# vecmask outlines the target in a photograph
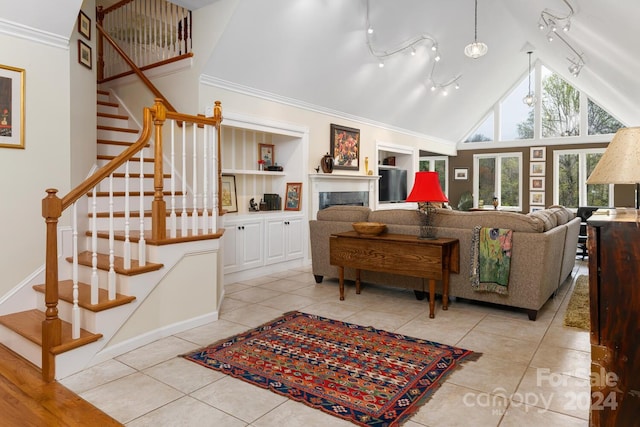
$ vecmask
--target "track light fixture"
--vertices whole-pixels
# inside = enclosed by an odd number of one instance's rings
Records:
[[[540,30],[549,29],[546,37],[549,42],[553,42],[556,38],[563,42],[573,53],[576,57],[572,58],[567,58],[570,64],[567,70],[575,77],[577,78],[585,64],[584,54],[577,51],[566,38],[561,35],[557,30],[558,26],[562,26],[562,33],[566,34],[570,31],[571,23],[571,18],[575,12],[568,0],[562,0],[569,9],[568,15],[561,15],[548,9],[544,9],[541,13],[538,26]]]
[[[527,95],[523,98],[523,102],[528,106],[531,107],[535,104],[537,100],[534,94],[531,89],[531,59],[532,51],[528,51],[527,53],[529,58],[528,77],[528,91]]]
[[[477,37],[477,13],[478,7],[477,0],[475,0],[475,23],[474,42],[467,45],[464,50],[465,55],[471,58],[476,59],[487,54],[488,48],[486,44],[482,42],[478,42]]]
[[[407,40],[400,44],[396,48],[384,51],[376,51],[373,46],[372,41],[372,36],[374,29],[369,20],[369,14],[370,0],[367,0],[366,5],[366,40],[369,51],[378,61],[379,68],[383,68],[387,59],[403,52],[407,52],[412,56],[416,56],[418,52],[416,49],[417,46],[425,44],[431,48],[433,63],[428,79],[431,91],[435,91],[439,88],[443,95],[447,95],[447,87],[456,84],[456,90],[459,86],[458,81],[462,75],[456,76],[443,83],[438,82],[434,80],[434,74],[435,66],[441,59],[437,41],[431,36],[427,34],[422,34]]]

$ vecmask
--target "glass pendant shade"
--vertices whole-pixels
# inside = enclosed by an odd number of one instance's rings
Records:
[[[465,55],[473,59],[476,59],[486,54],[488,50],[488,46],[482,42],[478,42],[477,37],[477,0],[475,2],[475,21],[474,42],[467,45],[464,50]]]
[[[535,104],[537,100],[534,94],[531,90],[531,57],[532,51],[528,51],[530,52],[527,52],[529,57],[528,80],[528,93],[523,99],[523,103],[530,107],[531,107]]]

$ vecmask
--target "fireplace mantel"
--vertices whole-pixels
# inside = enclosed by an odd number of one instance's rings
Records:
[[[334,192],[367,191],[369,194],[369,206],[372,210],[376,199],[375,188],[375,183],[379,180],[379,175],[360,175],[338,174],[333,173],[329,174],[309,174],[309,179],[311,191],[312,208],[311,211],[313,219],[316,219],[319,208],[320,192]]]

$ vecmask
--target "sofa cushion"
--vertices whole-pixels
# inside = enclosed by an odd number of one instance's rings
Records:
[[[554,213],[548,210],[540,210],[527,214],[527,216],[541,220],[544,225],[544,231],[547,231],[557,226],[558,225],[556,215],[555,217]]]
[[[532,217],[518,213],[502,211],[458,211],[446,209],[438,209],[434,224],[436,227],[463,228],[471,229],[475,226],[498,228],[507,228],[517,232],[526,232],[537,233],[545,231],[543,222],[538,218]]]
[[[379,222],[387,224],[408,225],[420,225],[420,218],[417,210],[395,209],[389,210],[380,210],[372,211],[369,215],[369,221],[374,222]]]
[[[318,211],[317,216],[317,220],[334,221],[359,222],[368,221],[368,217],[371,211],[369,207],[357,206],[332,206]]]
[[[557,225],[562,225],[567,223],[575,217],[575,213],[563,206],[557,205],[553,205],[548,209],[553,213],[557,220]]]

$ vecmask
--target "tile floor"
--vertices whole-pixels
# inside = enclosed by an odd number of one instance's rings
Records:
[[[337,282],[328,281],[316,286],[309,268],[288,271],[267,277],[227,285],[225,298],[218,321],[152,343],[64,379],[60,382],[127,426],[250,426],[255,427],[354,426],[347,422],[276,394],[205,368],[176,356],[265,323],[287,311],[297,310],[471,349],[483,353],[479,361],[466,363],[449,377],[422,408],[404,426],[408,427],[475,426],[588,426],[590,349],[588,332],[562,325],[563,316],[576,276],[588,273],[586,261],[577,261],[572,277],[563,284],[557,296],[544,306],[535,322],[529,321],[524,313],[453,301],[448,312],[443,312],[438,300],[435,319],[428,319],[428,300],[417,301],[412,292],[382,287],[366,286],[361,295],[356,295],[353,286],[347,286],[346,301],[339,302]]]

